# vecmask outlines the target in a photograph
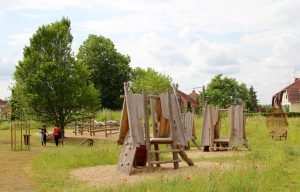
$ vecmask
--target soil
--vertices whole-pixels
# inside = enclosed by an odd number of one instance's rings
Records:
[[[232,165],[227,163],[217,162],[196,162],[195,166],[189,167],[184,163],[182,161],[180,164],[180,169],[174,170],[172,164],[165,165],[161,167],[154,167],[154,171],[150,171],[149,167],[137,168],[133,168],[132,173],[130,176],[120,172],[117,170],[116,165],[112,165],[100,166],[88,168],[83,168],[75,170],[71,173],[77,180],[86,182],[88,184],[100,188],[117,187],[124,184],[133,184],[143,182],[147,180],[152,180],[157,179],[162,180],[166,180],[173,177],[180,176],[185,178],[188,180],[192,179],[195,175],[203,173],[208,172],[213,169],[229,169]]]
[[[33,191],[31,181],[30,183],[29,166],[31,161],[37,153],[37,150],[33,149],[29,151],[20,151],[16,152],[14,151],[10,151],[11,145],[10,147],[10,142],[7,137],[4,136],[4,131],[0,131],[0,179],[0,191],[13,191],[15,192],[20,191],[25,192],[29,192]]]

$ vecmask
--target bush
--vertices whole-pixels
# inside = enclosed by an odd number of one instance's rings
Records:
[[[287,115],[289,117],[300,117],[300,112],[288,112]]]

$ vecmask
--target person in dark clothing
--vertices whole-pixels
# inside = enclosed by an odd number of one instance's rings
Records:
[[[48,134],[46,127],[46,125],[43,125],[40,132],[41,136],[41,142],[42,146],[46,146],[46,138]]]

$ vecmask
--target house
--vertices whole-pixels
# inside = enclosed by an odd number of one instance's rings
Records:
[[[185,111],[187,108],[189,102],[191,107],[191,108],[193,112],[198,113],[199,109],[199,104],[197,102],[197,98],[199,95],[194,91],[196,90],[191,91],[193,92],[189,94],[188,95],[179,90],[177,90],[177,95],[179,102],[180,107],[182,111]]]
[[[2,100],[0,98],[0,119],[6,119],[7,121],[8,117],[9,109],[9,105],[8,101]]]
[[[295,78],[295,81],[291,84],[286,87],[277,93],[272,97],[272,106],[275,108],[281,108],[285,111],[290,112],[300,112],[300,78]]]

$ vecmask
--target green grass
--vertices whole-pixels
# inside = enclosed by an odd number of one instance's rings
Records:
[[[247,118],[246,128],[247,138],[253,150],[248,155],[239,157],[229,157],[205,159],[208,161],[227,162],[233,164],[233,168],[226,170],[217,169],[212,171],[200,171],[193,175],[191,179],[184,176],[177,176],[173,178],[162,180],[158,178],[147,182],[133,185],[123,185],[116,189],[99,189],[88,186],[82,182],[76,181],[70,176],[70,172],[76,168],[100,165],[114,164],[118,161],[120,150],[113,141],[98,140],[95,147],[89,148],[82,147],[75,142],[71,145],[58,148],[54,147],[48,147],[42,152],[32,161],[31,168],[33,174],[32,178],[37,191],[225,191],[297,191],[300,187],[300,118],[289,118],[289,124],[288,139],[285,141],[272,140],[268,135],[269,131],[265,123],[265,118],[260,116],[256,116]],[[201,138],[201,130],[202,118],[197,117],[195,122],[197,138]],[[229,133],[227,124],[222,124],[223,129],[220,134],[225,137]],[[105,112],[100,112],[96,119],[101,121],[104,116]],[[121,116],[117,112],[114,117]],[[202,158],[197,160],[204,161]],[[222,121],[226,122],[226,118]]]
[[[118,122],[121,118],[121,112],[119,111],[114,111],[106,109],[102,109],[104,110],[100,110],[96,115],[96,118],[94,118],[98,121],[100,121],[104,122],[106,120],[116,120],[114,121],[118,120]]]
[[[120,149],[114,142],[110,141],[104,141],[96,140],[94,146],[89,148],[81,146],[78,142],[77,145],[66,145],[63,147],[48,147],[36,158],[32,161],[33,178],[37,191],[92,191],[92,189],[80,182],[75,181],[71,178],[70,173],[73,169],[81,167],[87,167],[99,165],[116,164],[118,160]],[[42,183],[39,181],[47,181]]]

